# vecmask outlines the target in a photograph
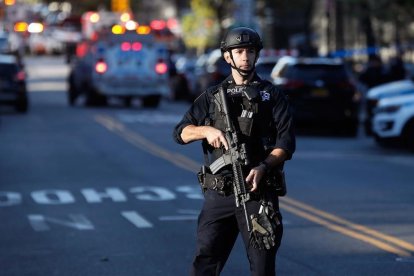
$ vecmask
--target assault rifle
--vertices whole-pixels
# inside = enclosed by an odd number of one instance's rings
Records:
[[[226,92],[221,86],[219,89],[220,104],[221,103],[220,107],[225,117],[226,130],[225,131],[225,136],[229,146],[228,150],[219,158],[210,165],[210,171],[214,174],[227,165],[231,164],[233,173],[233,185],[236,207],[242,206],[244,211],[248,231],[251,231],[249,218],[246,207],[246,202],[250,200],[250,195],[246,189],[246,185],[242,170],[242,166],[248,165],[249,161],[247,157],[246,146],[244,143],[240,143],[238,134],[231,120],[227,99]]]

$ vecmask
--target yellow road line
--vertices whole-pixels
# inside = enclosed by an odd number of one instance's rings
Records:
[[[323,226],[334,231],[338,232],[353,238],[363,241],[383,250],[397,255],[403,257],[410,257],[411,253],[410,252],[389,244],[375,238],[359,232],[349,229],[345,226],[341,226],[330,222],[329,221],[296,208],[288,205],[283,202],[280,202],[280,207],[289,212]]]
[[[96,115],[94,119],[109,130],[119,135],[135,146],[151,154],[161,158],[168,161],[181,168],[192,172],[196,172],[200,167],[198,163],[181,154],[175,153],[170,152],[155,144],[149,140],[135,132],[129,130],[121,123],[110,117],[102,115]]]
[[[289,197],[284,197],[280,199],[280,207],[289,212],[332,230],[353,238],[363,241],[388,252],[404,257],[410,257],[414,251],[414,245],[410,243],[392,236],[384,234],[375,230],[352,222],[315,208],[307,204],[300,202]],[[153,155],[168,161],[178,167],[195,173],[200,167],[199,163],[181,154],[171,152],[157,145],[139,134],[128,129],[120,122],[111,117],[104,115],[96,115],[95,120],[109,130],[122,137],[135,146]]]
[[[372,236],[394,244],[402,248],[410,251],[414,251],[414,245],[403,240],[382,233],[359,224],[356,224],[348,220],[346,220],[331,214],[315,208],[311,206],[288,197],[284,197],[286,198],[281,198],[281,202],[295,206],[303,209],[307,211],[329,220],[338,224],[346,225],[347,227],[367,234]]]

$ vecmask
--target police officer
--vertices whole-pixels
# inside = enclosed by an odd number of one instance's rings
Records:
[[[221,43],[222,56],[231,67],[231,75],[220,84],[209,88],[197,98],[174,129],[174,138],[177,143],[185,144],[201,139],[206,164],[198,175],[205,199],[198,221],[197,238],[197,247],[191,269],[191,275],[219,275],[223,268],[239,233],[241,233],[249,260],[251,275],[275,275],[275,262],[283,231],[282,220],[279,210],[278,197],[285,193],[279,189],[284,183],[282,171],[284,162],[290,159],[295,149],[295,139],[291,114],[287,100],[270,82],[260,79],[255,71],[255,65],[262,47],[262,40],[255,30],[244,27],[237,27],[228,31]],[[249,216],[247,221],[241,206],[236,207],[233,187],[231,166],[225,166],[213,175],[209,166],[230,148],[225,136],[226,126],[222,107],[217,95],[221,87],[225,90],[231,115],[231,120],[240,135],[240,140],[245,143],[249,162],[243,169],[246,188],[251,196],[245,207]],[[247,223],[252,227],[248,232]]]

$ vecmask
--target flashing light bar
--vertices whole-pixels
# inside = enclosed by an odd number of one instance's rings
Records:
[[[27,29],[29,33],[39,33],[43,32],[44,28],[43,24],[42,23],[38,23],[34,22],[29,24]]]
[[[125,33],[125,28],[122,26],[117,24],[113,26],[112,27],[112,33],[115,34],[121,34]]]
[[[100,15],[96,12],[91,12],[91,13],[87,15],[90,22],[95,23],[99,22],[100,18]]]
[[[14,31],[17,32],[26,32],[28,28],[28,24],[26,22],[22,22],[22,21],[20,22],[16,22],[14,26]]]
[[[166,26],[167,25],[165,21],[163,20],[152,20],[150,24],[151,28],[155,30],[163,30]]]
[[[138,23],[132,20],[128,20],[130,21],[125,22],[125,28],[130,31],[135,30],[137,29],[138,25]]]
[[[146,35],[150,33],[151,31],[151,30],[150,26],[144,25],[140,25],[139,27],[138,25],[137,32],[138,34],[142,35]]]

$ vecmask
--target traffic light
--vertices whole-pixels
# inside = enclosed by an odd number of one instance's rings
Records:
[[[115,12],[122,12],[129,11],[130,9],[129,0],[112,0],[111,5],[112,11]]]

